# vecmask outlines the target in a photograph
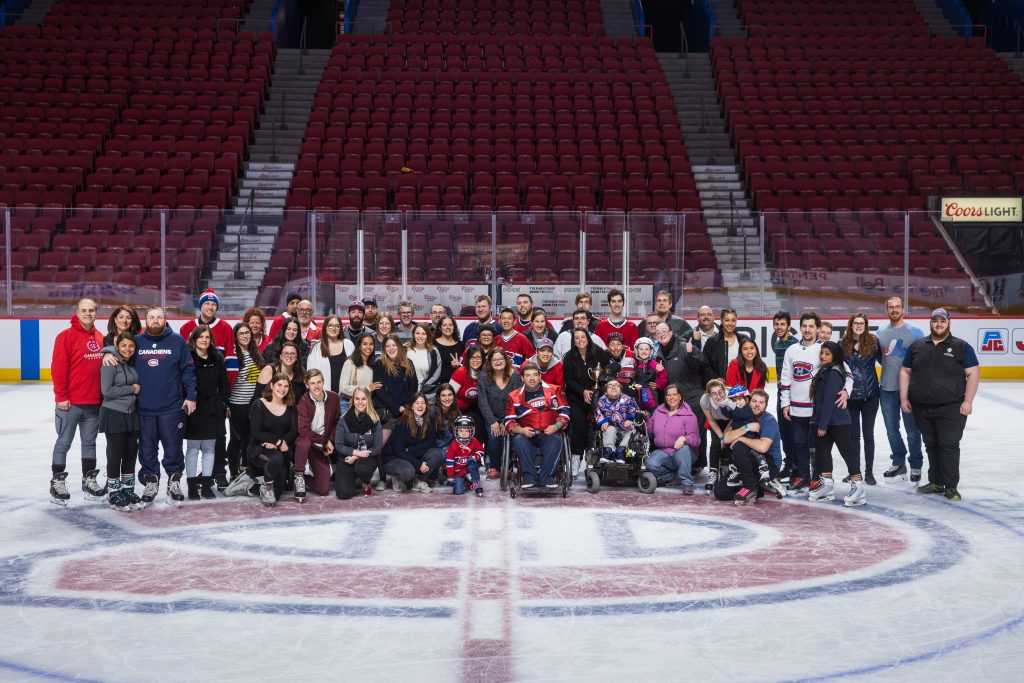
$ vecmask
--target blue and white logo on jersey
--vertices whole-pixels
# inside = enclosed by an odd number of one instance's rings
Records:
[[[798,382],[803,382],[810,381],[814,374],[814,368],[813,364],[803,361],[795,361],[793,369],[793,381]]]

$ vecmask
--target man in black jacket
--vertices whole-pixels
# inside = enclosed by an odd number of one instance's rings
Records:
[[[915,341],[907,351],[900,374],[900,395],[903,412],[912,412],[925,444],[929,461],[928,482],[915,490],[921,494],[943,493],[947,499],[959,501],[961,497],[957,489],[959,478],[960,443],[980,380],[980,369],[975,351],[967,342],[951,335],[948,312],[940,308],[933,310],[930,325],[930,336]]]

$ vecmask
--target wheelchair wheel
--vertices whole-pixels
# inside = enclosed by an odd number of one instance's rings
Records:
[[[596,471],[588,469],[585,474],[587,491],[593,494],[598,492],[600,488],[600,477]]]
[[[509,480],[510,458],[510,439],[506,438],[504,442],[502,453],[502,459],[499,484],[501,491],[506,491],[508,488]]]
[[[648,471],[643,471],[638,480],[638,487],[641,492],[647,494],[654,494],[658,484],[657,479],[654,474]]]

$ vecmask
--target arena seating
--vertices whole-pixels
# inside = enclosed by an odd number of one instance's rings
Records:
[[[43,282],[115,281],[121,284],[149,286],[158,281],[159,211],[166,211],[173,268],[169,280],[173,289],[193,293],[214,242],[220,213],[234,191],[237,175],[263,102],[274,51],[273,36],[237,31],[246,0],[187,0],[184,4],[109,0],[91,3],[85,15],[80,3],[58,0],[51,8],[42,27],[6,27],[0,37],[0,205],[14,207],[14,237],[24,247],[15,256],[15,279]]]
[[[382,217],[382,212],[409,211],[410,280],[479,281],[490,266],[489,259],[471,256],[491,244],[491,213],[499,212],[499,239],[506,249],[497,259],[503,277],[549,281],[577,278],[580,265],[578,233],[586,224],[588,271],[612,281],[620,275],[622,246],[615,238],[615,219],[583,221],[579,212],[602,211],[620,215],[628,210],[639,238],[632,250],[635,275],[655,276],[674,258],[674,245],[655,228],[657,212],[696,211],[701,208],[670,91],[649,39],[604,37],[598,1],[538,2],[516,7],[508,0],[485,0],[469,6],[452,1],[404,2],[391,2],[388,36],[341,36],[327,65],[315,102],[288,198],[289,210],[363,212],[363,224],[373,241],[366,249],[374,280],[393,281],[400,276],[398,241],[402,224]],[[323,235],[345,250],[326,253],[319,273],[324,280],[353,280],[352,235]],[[692,265],[711,271],[716,266],[702,220],[693,216],[687,225],[688,240],[701,249]],[[304,222],[286,220],[277,250],[295,248],[298,277],[309,258],[303,246]],[[287,256],[267,274],[264,285],[282,286],[291,261]],[[519,211],[532,212],[521,221]]]
[[[1024,188],[1024,84],[980,39],[933,37],[912,2],[777,2],[773,0],[742,0],[737,4],[745,24],[765,27],[749,38],[716,38],[712,55],[719,93],[756,209],[783,214],[769,217],[768,227],[775,264],[780,267],[825,268],[844,271],[895,273],[903,268],[903,216],[886,213],[899,210],[924,211],[926,196],[946,194],[1019,194]],[[953,257],[924,215],[912,221],[911,273],[915,276],[953,278],[964,276]]]

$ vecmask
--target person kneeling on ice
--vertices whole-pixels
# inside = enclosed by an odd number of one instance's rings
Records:
[[[601,462],[615,461],[624,463],[627,447],[634,433],[634,423],[639,409],[633,398],[622,393],[622,386],[618,380],[610,380],[605,387],[605,395],[598,400],[595,413],[595,420],[598,427],[602,432],[602,441],[603,447]]]
[[[510,393],[507,402],[504,421],[505,431],[513,436],[512,446],[519,458],[523,489],[530,489],[539,485],[548,488],[557,488],[554,478],[562,446],[562,438],[559,432],[565,430],[569,423],[569,406],[560,389],[542,382],[539,366],[526,362],[521,368],[524,385]],[[542,457],[539,480],[535,464],[538,453]]]
[[[749,404],[750,393],[745,386],[737,385],[729,389],[728,398],[734,407],[730,410],[725,408],[722,412],[730,418],[729,429],[737,429],[756,422],[756,418]],[[760,485],[766,489],[771,488],[785,496],[784,487],[777,481],[778,473],[777,468],[778,464],[773,461],[769,462],[764,453],[754,450],[752,453],[756,461]],[[756,432],[748,432],[743,435],[757,438]]]
[[[808,501],[835,500],[834,481],[832,474],[832,445],[836,446],[846,464],[850,478],[850,494],[843,499],[846,506],[864,505],[866,501],[860,466],[860,456],[854,450],[851,439],[852,421],[848,408],[837,406],[832,398],[843,388],[846,378],[842,349],[837,342],[827,341],[822,344],[820,352],[820,369],[811,382],[810,393],[814,404],[810,427],[816,430],[817,440],[814,456],[816,471],[821,473],[818,482],[811,482]]]
[[[760,494],[759,490],[758,459],[767,456],[773,464],[781,459],[781,436],[776,418],[767,412],[768,396],[764,390],[754,390],[750,397],[750,408],[754,417],[754,421],[727,429],[722,437],[723,444],[730,446],[733,463],[739,474],[741,483],[738,491],[730,484],[728,478],[720,478],[714,487],[715,495],[718,500],[733,500],[737,506],[755,503]]]
[[[459,416],[454,423],[454,440],[449,444],[446,454],[446,471],[448,482],[452,486],[454,495],[462,495],[467,489],[475,491],[477,496],[482,496],[483,490],[480,480],[480,469],[483,465],[483,445],[474,437],[475,425],[473,419],[467,416]],[[467,478],[469,482],[467,488]]]

